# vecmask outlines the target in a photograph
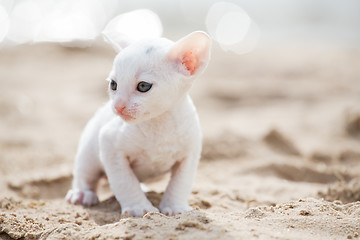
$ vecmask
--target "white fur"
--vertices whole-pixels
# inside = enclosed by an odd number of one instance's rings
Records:
[[[171,171],[171,178],[159,207],[161,212],[168,215],[178,214],[191,209],[187,201],[200,157],[201,151],[201,133],[196,110],[188,94],[194,78],[203,72],[209,60],[210,50],[210,39],[204,32],[194,32],[175,43],[166,39],[160,39],[134,43],[121,50],[115,59],[112,72],[108,78],[117,81],[117,91],[109,89],[110,101],[99,110],[87,125],[80,140],[75,164],[73,186],[66,196],[67,201],[74,204],[80,204],[88,206],[98,203],[98,199],[95,193],[97,182],[104,172],[107,176],[112,190],[122,208],[122,213],[132,216],[141,216],[147,212],[159,212],[146,197],[140,186],[140,182],[145,182]],[[141,81],[152,83],[152,87],[148,92],[142,93],[136,90],[136,85]]]

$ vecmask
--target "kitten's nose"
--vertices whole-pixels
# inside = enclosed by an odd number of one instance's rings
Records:
[[[124,113],[123,112],[126,108],[126,106],[121,106],[115,105],[115,110],[120,114]]]

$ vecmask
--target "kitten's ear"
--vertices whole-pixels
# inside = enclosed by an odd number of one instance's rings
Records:
[[[105,30],[102,34],[104,38],[104,40],[112,46],[116,52],[120,52],[123,49],[130,45],[133,41],[131,38],[124,34],[117,32],[105,32]]]
[[[207,34],[203,32],[198,31],[190,34],[181,39],[175,43],[168,53],[168,59],[175,62],[180,73],[188,77],[196,76],[202,73],[206,67],[209,61],[210,57],[211,39]]]

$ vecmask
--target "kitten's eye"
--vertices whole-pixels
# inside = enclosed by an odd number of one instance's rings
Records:
[[[152,84],[151,83],[143,82],[139,82],[137,86],[137,90],[140,92],[146,92],[150,90],[152,86]]]
[[[113,80],[110,81],[110,86],[111,90],[115,91],[116,89],[117,91],[117,83]]]

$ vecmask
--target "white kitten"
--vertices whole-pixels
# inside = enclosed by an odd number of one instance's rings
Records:
[[[188,94],[194,78],[203,72],[209,60],[211,40],[204,32],[194,32],[175,43],[166,39],[159,39],[134,43],[127,46],[116,46],[122,49],[115,59],[109,78],[110,101],[97,112],[87,125],[81,137],[75,163],[73,186],[66,196],[66,200],[71,203],[89,206],[98,203],[98,198],[95,192],[98,180],[104,172],[107,176],[112,190],[116,198],[120,202],[123,214],[134,216],[141,216],[148,212],[160,211],[152,205],[141,189],[140,183],[162,175],[171,171],[171,178],[159,207],[161,212],[168,215],[178,214],[191,209],[187,201],[201,154],[201,133],[196,110]]]

